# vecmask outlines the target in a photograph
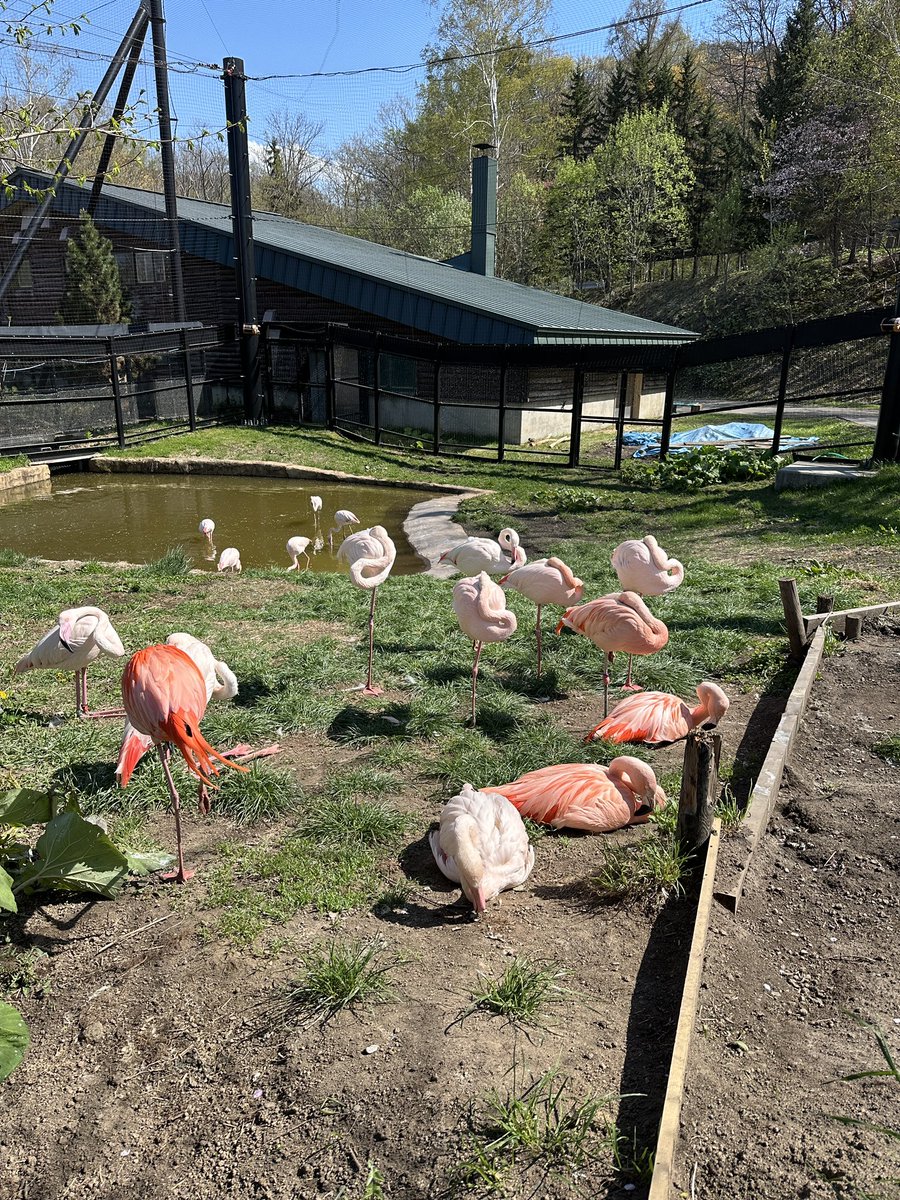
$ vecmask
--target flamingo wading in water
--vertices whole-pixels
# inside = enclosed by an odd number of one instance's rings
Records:
[[[502,588],[490,578],[483,570],[478,576],[459,580],[453,588],[452,599],[453,608],[462,631],[474,642],[474,659],[472,672],[471,719],[474,728],[476,722],[476,692],[479,661],[484,642],[501,642],[507,640],[517,629],[516,615],[505,607],[505,597]]]
[[[308,567],[312,564],[308,552],[308,547],[312,539],[298,535],[289,539],[286,545],[286,550],[288,554],[292,559],[292,564],[287,570],[299,570],[299,558],[302,554],[306,559]]]
[[[118,658],[125,654],[125,649],[107,614],[97,607],[80,607],[60,612],[58,624],[43,637],[30,652],[18,660],[14,668],[15,675],[36,669],[71,670],[75,672],[75,689],[76,715],[83,718],[96,718],[122,716],[122,709],[89,711],[87,698],[86,671],[88,666],[103,654]]]
[[[206,539],[212,546],[213,535],[215,528],[215,524],[213,520],[209,518],[205,518],[200,521],[199,527],[199,531]]]
[[[313,513],[314,521],[314,525],[317,531],[319,524],[319,513],[321,512],[323,505],[322,498],[317,495],[310,495],[309,499]]]
[[[629,539],[619,544],[613,552],[610,561],[617,575],[621,588],[645,596],[663,595],[675,590],[684,580],[684,568],[680,561],[670,557],[661,549],[654,535],[648,535],[641,539]],[[627,676],[631,678],[632,659],[630,655]]]
[[[440,555],[439,561],[451,563],[467,576],[476,576],[483,571],[490,575],[500,574],[524,565],[528,559],[520,544],[519,534],[513,529],[506,528],[501,530],[496,541],[488,538],[471,537]]]
[[[350,510],[337,510],[334,517],[335,525],[329,529],[329,546],[333,548],[333,535],[336,533],[343,533],[345,537],[347,532],[353,525],[360,524],[359,518]]]
[[[654,745],[678,741],[695,728],[713,729],[727,713],[730,702],[723,690],[717,684],[706,681],[696,687],[699,704],[693,709],[678,696],[660,692],[643,692],[627,697],[614,707],[608,717],[591,731],[584,740],[588,743],[602,738],[615,743],[642,742]]]
[[[577,604],[582,600],[584,584],[561,559],[553,558],[536,560],[511,572],[499,581],[502,587],[514,589],[537,604],[536,632],[537,650],[537,676],[540,677],[542,668],[542,636],[541,619],[542,607],[547,604],[565,607]]]
[[[158,748],[172,805],[176,831],[178,869],[171,878],[182,884],[193,874],[185,871],[182,844],[179,795],[175,786],[170,767],[171,745],[177,747],[190,771],[201,781],[200,808],[205,814],[209,807],[205,787],[212,783],[211,776],[219,773],[212,759],[216,759],[234,770],[247,771],[247,767],[231,762],[215,750],[202,735],[198,725],[205,712],[207,700],[206,684],[196,664],[183,650],[171,645],[152,645],[133,655],[126,665],[122,680],[123,701],[129,721],[136,731],[149,737]],[[119,781],[123,788],[129,784],[130,772],[123,771]]]
[[[396,546],[383,526],[375,526],[351,535],[342,543],[337,555],[338,560],[349,563],[351,581],[359,589],[371,591],[369,619],[369,636],[367,681],[362,690],[365,695],[376,696],[382,694],[383,689],[374,686],[372,681],[374,640],[374,624],[377,589],[388,578],[396,557]]]
[[[440,828],[429,835],[430,846],[437,865],[446,878],[461,884],[463,893],[472,904],[476,916],[485,911],[486,902],[501,892],[522,885],[531,873],[534,863],[534,853],[521,817],[514,806],[501,794],[478,791],[466,783],[459,794],[445,804],[440,815]]]
[[[568,609],[557,627],[557,632],[564,626],[584,635],[606,654],[604,672],[604,718],[608,712],[609,668],[616,652],[624,652],[630,655],[645,655],[657,652],[667,644],[669,635],[666,625],[655,617],[636,593],[626,591],[605,595],[593,601]],[[630,669],[625,686],[632,687]]]
[[[590,832],[605,832],[648,821],[651,813],[666,803],[665,793],[658,785],[653,770],[645,763],[628,755],[613,759],[608,767],[575,763],[550,766],[526,773],[513,782],[492,787],[490,791],[506,796],[522,816],[558,828],[580,829]]]

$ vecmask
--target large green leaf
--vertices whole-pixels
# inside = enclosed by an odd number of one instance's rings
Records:
[[[51,820],[35,846],[36,861],[19,875],[14,891],[53,888],[96,893],[111,897],[128,871],[128,860],[100,828],[73,812],[63,812]]]
[[[163,870],[172,864],[175,860],[172,854],[162,851],[153,851],[147,852],[133,851],[123,847],[127,860],[130,873],[138,875],[144,875]]]
[[[53,804],[50,794],[27,788],[18,788],[0,795],[0,825],[7,825],[21,827],[49,822],[53,816]]]
[[[13,894],[12,887],[13,880],[9,874],[0,865],[0,908],[13,912],[17,912],[17,905]]]
[[[30,1039],[28,1027],[16,1008],[4,1002],[0,1002],[0,1081],[5,1080],[20,1063],[28,1047]]]

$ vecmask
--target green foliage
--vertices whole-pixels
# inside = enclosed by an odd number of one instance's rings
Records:
[[[479,986],[473,991],[471,1004],[464,1015],[480,1010],[503,1017],[512,1023],[524,1025],[542,1025],[547,1006],[563,1001],[570,996],[570,990],[562,985],[568,974],[565,969],[556,965],[538,965],[524,956],[516,956],[497,979],[479,975]]]
[[[160,558],[144,565],[142,569],[151,574],[166,577],[178,577],[188,574],[193,566],[193,561],[183,546],[178,545],[168,548]]]
[[[302,823],[302,832],[308,838],[318,840],[326,844],[365,847],[380,847],[395,845],[410,823],[407,816],[383,801],[363,801],[350,798],[337,797],[317,801]]]
[[[606,847],[599,873],[591,879],[591,886],[597,898],[607,903],[656,897],[670,893],[680,894],[683,889],[682,880],[688,857],[680,848],[673,835],[660,834],[643,838],[637,845],[630,844]]]
[[[547,502],[556,512],[577,513],[597,512],[601,506],[600,496],[596,491],[586,488],[561,487],[552,489],[547,494]]]
[[[812,81],[811,74],[815,59],[818,15],[814,0],[796,0],[795,6],[788,19],[783,37],[777,49],[771,74],[763,82],[757,91],[757,108],[763,128],[773,129],[800,118],[809,99],[808,91]]]
[[[657,487],[689,492],[694,492],[716,484],[770,478],[784,462],[784,458],[746,447],[724,450],[710,444],[673,455],[664,460],[631,459],[623,465],[623,481],[630,485],[645,488]]]
[[[892,736],[882,739],[872,745],[872,752],[894,766],[900,767],[900,736]]]
[[[19,1064],[28,1048],[30,1037],[28,1028],[17,1009],[5,1002],[0,1002],[0,1081],[5,1080]]]
[[[273,1013],[283,1020],[304,1019],[307,1023],[317,1021],[325,1024],[344,1009],[354,1009],[365,1004],[382,1004],[393,998],[394,992],[389,977],[400,961],[394,957],[388,958],[383,940],[377,938],[370,941],[333,942],[311,949],[302,959],[304,972],[300,979],[290,986],[283,1000]]]
[[[30,461],[26,455],[19,454],[19,455],[4,456],[0,455],[0,474],[28,465]]]
[[[131,309],[126,301],[111,241],[100,234],[93,220],[86,211],[81,211],[77,232],[66,242],[66,283],[61,305],[60,318],[64,324],[118,324],[128,319]]]

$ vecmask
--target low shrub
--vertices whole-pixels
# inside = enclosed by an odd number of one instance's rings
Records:
[[[725,450],[709,445],[672,455],[664,460],[630,460],[623,465],[622,478],[628,484],[646,488],[656,487],[684,491],[695,491],[718,483],[737,482],[766,478],[774,474],[785,461],[784,457],[746,447]]]

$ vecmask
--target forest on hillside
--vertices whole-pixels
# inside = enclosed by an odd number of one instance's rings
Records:
[[[425,70],[414,101],[384,106],[369,131],[325,154],[319,144],[321,129],[299,108],[276,113],[262,131],[254,126],[254,206],[438,259],[462,253],[469,245],[470,163],[473,143],[491,143],[498,159],[497,273],[505,278],[685,324],[705,332],[724,332],[892,302],[900,260],[900,5],[897,0],[721,0],[711,34],[694,38],[677,14],[662,14],[653,0],[632,0],[602,56],[577,60],[558,52],[546,35],[550,0],[436,0],[436,40],[421,51]],[[200,138],[177,144],[178,194],[228,202],[228,156],[217,138]],[[4,110],[47,123],[65,89],[49,68],[31,59],[21,94],[0,98]],[[125,142],[119,150],[116,183],[159,187],[159,162],[153,151]],[[55,159],[42,138],[0,139],[4,172],[17,161],[46,166]]]

